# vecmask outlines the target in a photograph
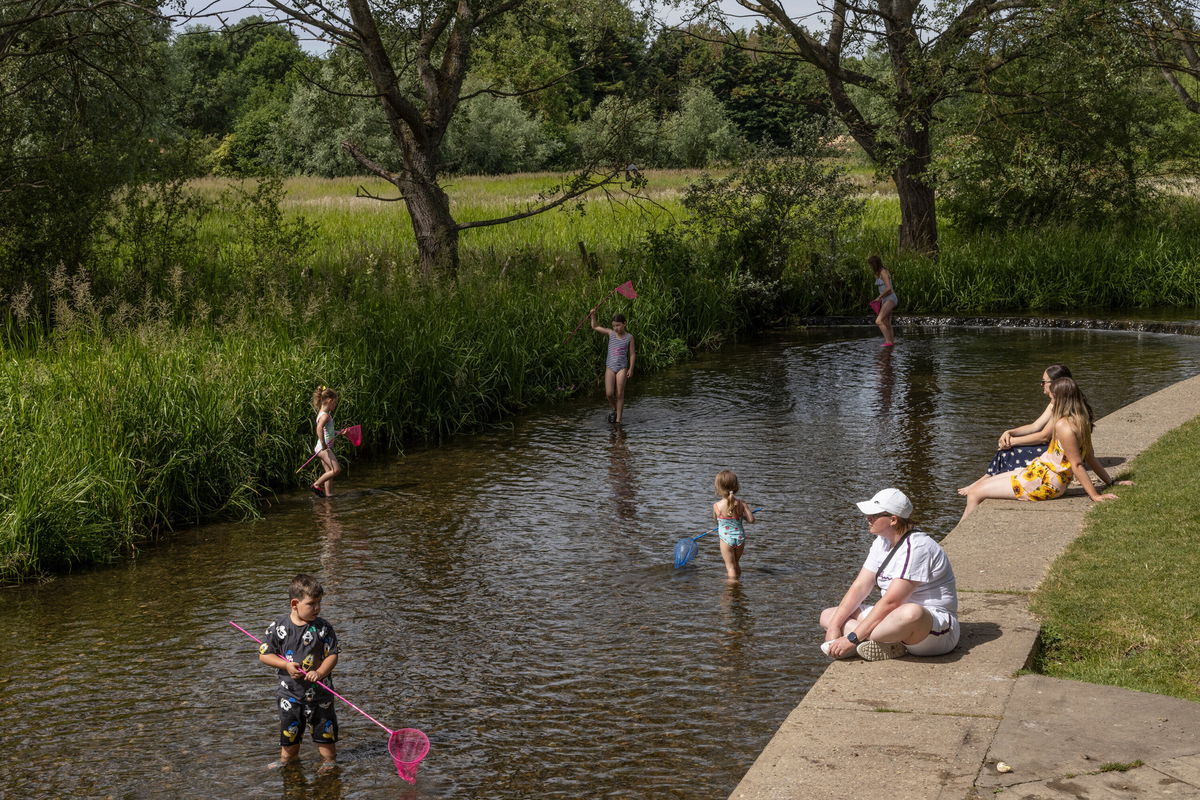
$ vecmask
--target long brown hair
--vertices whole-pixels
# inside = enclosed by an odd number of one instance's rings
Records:
[[[868,257],[867,262],[870,266],[875,274],[878,275],[884,268],[882,260],[879,255],[872,255]]]
[[[730,470],[723,470],[717,474],[714,483],[715,488],[724,501],[727,507],[726,511],[728,518],[739,519],[743,516],[739,513],[739,501],[735,496],[740,487],[736,474]]]
[[[1091,433],[1094,425],[1090,406],[1075,381],[1067,377],[1058,377],[1051,382],[1050,389],[1052,399],[1051,422],[1052,429],[1060,419],[1066,419],[1079,440],[1080,453],[1085,458],[1091,455]]]
[[[1060,364],[1052,364],[1043,371],[1051,383],[1060,377],[1073,378],[1071,370],[1066,365]],[[1084,405],[1086,408],[1089,421],[1094,424],[1094,413],[1092,408],[1080,391],[1080,396]]]
[[[311,402],[313,410],[319,412],[321,408],[326,400],[337,400],[339,396],[336,391],[323,385],[317,387],[312,396]]]

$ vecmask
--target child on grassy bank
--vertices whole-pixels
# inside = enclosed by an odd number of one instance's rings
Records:
[[[590,319],[593,330],[609,335],[605,373],[605,387],[607,399],[613,410],[607,419],[611,423],[620,424],[622,420],[625,385],[632,376],[636,357],[633,335],[626,330],[626,320],[623,314],[615,314],[612,319],[612,329],[597,325],[596,308],[590,311]]]
[[[335,765],[338,728],[333,695],[317,684],[318,680],[331,685],[330,675],[337,663],[339,650],[337,637],[331,625],[319,616],[324,588],[311,576],[299,573],[292,581],[289,588],[290,612],[271,623],[266,630],[259,657],[261,662],[278,670],[277,702],[280,714],[280,758],[269,766],[273,768],[284,767],[296,760],[306,725],[312,725],[312,739],[317,745],[323,760],[321,770],[328,771]]]
[[[333,497],[332,479],[341,474],[342,468],[331,448],[337,434],[332,415],[338,404],[339,396],[336,391],[322,385],[315,390],[311,400],[313,408],[317,413],[315,422],[316,442],[314,449],[325,470],[312,485],[313,492],[319,497]]]

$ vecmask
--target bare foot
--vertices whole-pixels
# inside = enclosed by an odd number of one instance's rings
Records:
[[[960,496],[965,496],[968,494],[970,487],[961,487],[956,490]]]

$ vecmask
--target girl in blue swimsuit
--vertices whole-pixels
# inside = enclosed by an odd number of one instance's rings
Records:
[[[632,377],[636,358],[633,336],[626,329],[626,321],[624,315],[616,314],[612,317],[612,329],[598,326],[596,316],[596,311],[593,307],[590,314],[592,330],[609,335],[605,373],[606,398],[613,409],[608,418],[609,423],[621,424],[624,403],[624,393],[626,382]]]
[[[723,470],[717,474],[714,483],[715,492],[721,499],[713,504],[712,509],[717,522],[721,553],[727,569],[727,578],[731,581],[738,581],[741,573],[740,559],[744,550],[745,539],[744,522],[755,522],[753,513],[745,502],[734,497],[739,490],[739,484],[736,474],[730,470]]]

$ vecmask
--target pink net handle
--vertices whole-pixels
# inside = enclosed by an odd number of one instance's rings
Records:
[[[414,782],[419,764],[429,752],[430,744],[426,735],[418,729],[404,728],[390,733],[388,745],[388,750],[396,766],[399,777],[410,783]]]

